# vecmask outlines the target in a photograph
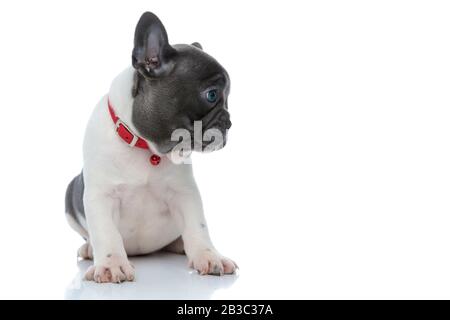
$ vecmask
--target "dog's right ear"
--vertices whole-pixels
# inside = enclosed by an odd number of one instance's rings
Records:
[[[203,49],[202,45],[198,42],[195,42],[191,44],[193,46],[198,48],[199,49],[203,50]]]
[[[156,78],[168,74],[173,67],[174,63],[173,59],[176,53],[175,49],[169,45],[166,31],[163,25],[157,16],[150,12],[145,12],[141,17],[136,27],[134,41],[134,48],[132,54],[132,65],[137,71],[145,77],[152,78]]]

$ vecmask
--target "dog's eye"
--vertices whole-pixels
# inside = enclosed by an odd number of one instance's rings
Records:
[[[211,103],[212,103],[216,102],[218,97],[218,93],[216,89],[212,89],[212,90],[207,91],[206,96],[207,101]]]

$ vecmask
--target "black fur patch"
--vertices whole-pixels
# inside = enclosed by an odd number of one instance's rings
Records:
[[[82,172],[72,180],[68,186],[66,191],[65,200],[65,212],[71,216],[81,227],[84,223],[85,219],[85,214],[83,201],[84,185],[83,172]]]

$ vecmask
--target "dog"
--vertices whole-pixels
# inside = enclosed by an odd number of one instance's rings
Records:
[[[221,255],[212,244],[203,211],[201,197],[192,173],[192,165],[187,161],[180,164],[175,161],[174,153],[179,143],[173,136],[174,129],[196,135],[194,126],[200,122],[202,130],[212,129],[222,134],[225,146],[227,133],[231,125],[227,101],[230,88],[230,79],[226,70],[212,57],[203,51],[200,43],[170,45],[165,28],[158,17],[150,12],[145,12],[136,25],[132,55],[132,64],[113,80],[108,94],[103,97],[95,108],[87,125],[83,146],[83,171],[68,184],[65,198],[66,216],[70,226],[86,240],[78,251],[79,258],[94,260],[86,272],[84,279],[101,283],[116,283],[135,280],[135,270],[127,257],[165,250],[186,255],[190,266],[202,274],[222,275],[235,273],[237,266],[234,261]],[[194,139],[185,146],[207,148],[207,143]],[[182,159],[191,159],[181,151]]]

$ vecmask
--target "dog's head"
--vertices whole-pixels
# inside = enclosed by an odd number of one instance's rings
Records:
[[[203,51],[199,42],[191,45],[182,44],[170,46],[165,28],[158,17],[147,11],[141,17],[136,27],[132,60],[132,64],[136,71],[133,92],[134,100],[132,118],[133,124],[143,137],[153,142],[160,153],[169,153],[180,141],[173,141],[172,134],[177,129],[181,129],[191,134],[192,148],[200,146],[204,149],[210,142],[197,140],[211,128],[222,134],[224,146],[226,139],[227,131],[231,125],[227,102],[230,86],[230,79],[225,69],[212,57]],[[201,121],[202,135],[194,134],[194,125],[195,121]],[[196,122],[196,131],[200,127]]]

